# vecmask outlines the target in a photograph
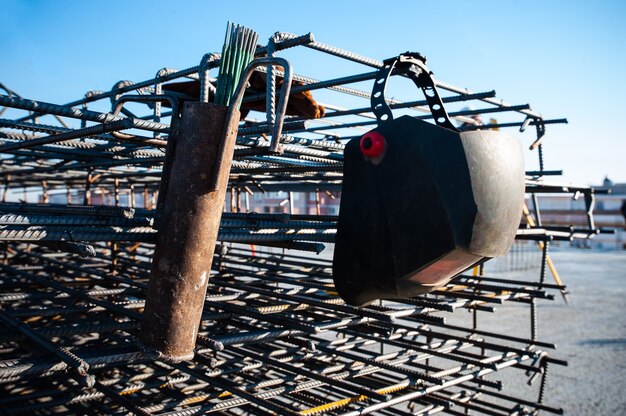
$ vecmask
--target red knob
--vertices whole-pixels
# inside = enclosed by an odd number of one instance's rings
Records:
[[[363,154],[367,157],[373,158],[380,156],[384,152],[385,148],[385,140],[384,136],[379,133],[375,131],[371,131],[362,136],[360,143],[360,148]]]

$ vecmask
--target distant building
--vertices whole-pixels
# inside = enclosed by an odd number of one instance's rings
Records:
[[[572,244],[593,248],[614,249],[626,249],[625,219],[621,208],[626,202],[626,183],[614,183],[606,177],[601,186],[596,186],[596,190],[608,190],[609,194],[595,193],[594,219],[596,228],[615,229],[615,234],[600,234],[583,243],[576,241]],[[587,228],[587,221],[585,205],[583,196],[575,200],[569,195],[538,195],[541,216],[544,223],[553,225],[572,226],[579,228]]]
[[[252,194],[242,191],[226,197],[225,211],[238,210],[243,212],[304,214],[311,215],[338,215],[340,203],[340,192],[287,192],[283,191],[273,192],[262,192],[255,189]],[[626,183],[613,183],[609,178],[605,178],[601,186],[595,188],[601,190],[609,190],[608,194],[596,194],[595,199],[594,218],[596,227],[615,230],[615,234],[599,234],[586,241],[576,240],[571,244],[583,247],[609,249],[626,249],[626,241],[625,220],[623,212],[626,208]],[[572,195],[560,194],[538,194],[541,218],[544,224],[587,228],[584,196],[573,200]],[[119,204],[123,206],[134,205],[135,207],[153,209],[156,205],[157,195],[153,192],[139,187],[132,196],[129,191],[121,191],[119,197]],[[115,205],[115,199],[112,193],[96,187],[91,192],[91,205]],[[49,196],[48,203],[68,203],[67,193],[54,193]],[[70,203],[82,204],[84,200],[84,191],[73,191],[70,196]],[[39,202],[43,202],[43,197],[39,192],[37,196]],[[532,207],[532,202],[527,200],[528,207]]]
[[[340,201],[339,194],[321,191],[317,192],[291,192],[279,191],[277,192],[256,192],[250,197],[248,197],[248,211],[262,213],[290,213],[295,215],[299,214],[316,215],[338,215]],[[232,201],[227,203],[227,210],[233,205]],[[245,202],[240,201],[240,207],[245,206]]]
[[[621,208],[626,205],[626,183],[614,183],[606,178],[601,186],[595,186],[600,190],[609,189],[609,194],[596,193],[595,197],[594,220],[596,228],[616,230],[613,234],[599,234],[588,240],[575,240],[571,244],[580,247],[610,249],[626,249],[625,219]],[[297,193],[281,192],[255,192],[253,196],[249,198],[249,211],[264,213],[286,213],[315,215],[319,210],[319,215],[339,215],[340,193],[312,192]],[[587,227],[587,220],[584,196],[574,199],[570,194],[540,194],[538,197],[542,222],[546,224],[561,226],[570,226],[583,229]],[[554,242],[561,245],[570,244],[567,242]],[[530,208],[532,203],[528,199],[527,203]],[[227,202],[227,210],[231,206]]]

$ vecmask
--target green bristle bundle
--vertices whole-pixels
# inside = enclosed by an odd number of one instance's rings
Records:
[[[225,39],[223,47],[216,89],[215,103],[226,106],[230,105],[231,100],[243,72],[246,67],[253,59],[257,44],[258,34],[252,30],[229,22],[227,28]]]

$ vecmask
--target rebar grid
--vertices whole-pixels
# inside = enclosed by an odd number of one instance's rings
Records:
[[[433,294],[404,303],[388,302],[366,308],[348,307],[333,294],[328,261],[305,262],[300,257],[251,251],[243,246],[235,246],[215,262],[221,270],[211,277],[194,363],[175,365],[155,363],[134,344],[147,274],[150,246],[142,246],[137,254],[122,249],[116,259],[119,272],[111,276],[112,261],[101,257],[90,263],[41,250],[32,248],[29,253],[17,247],[8,265],[3,266],[3,286],[11,292],[0,295],[8,317],[21,320],[31,332],[48,340],[59,349],[69,348],[89,366],[89,375],[114,388],[114,394],[133,397],[132,404],[147,411],[181,410],[193,403],[202,403],[201,412],[216,411],[245,401],[255,404],[256,396],[267,398],[270,412],[277,406],[304,414],[368,404],[386,403],[392,391],[443,391],[447,385],[476,381],[482,375],[524,362],[531,372],[541,371],[532,361],[546,356],[544,349],[554,348],[548,343],[445,325],[440,313],[506,301],[528,302],[535,297],[552,297],[531,282],[504,284],[465,275]],[[108,393],[95,386],[85,392],[78,382],[61,376],[71,364],[34,353],[18,353],[21,342],[32,338],[14,331],[5,333],[2,338],[4,348],[0,356],[0,383],[14,395],[43,374],[56,386],[50,402],[38,403],[39,395],[33,395],[31,405],[6,408],[9,414],[29,413],[36,409],[56,411],[68,404],[106,399]],[[149,380],[137,387],[136,379],[143,374]],[[306,390],[308,401],[294,394]],[[240,398],[224,400],[231,393]],[[31,401],[28,395],[15,400]],[[128,372],[126,378],[112,374]]]
[[[153,249],[159,183],[172,120],[177,111],[163,112],[159,98],[171,103],[182,98],[162,90],[163,83],[187,77],[201,79],[205,96],[215,85],[208,72],[219,65],[220,54],[205,55],[200,66],[182,70],[161,70],[151,81],[117,83],[111,91],[94,93],[64,106],[9,95],[0,97],[0,105],[27,112],[0,120],[2,203],[0,207],[0,239],[3,243],[0,295],[0,410],[5,414],[139,414],[188,415],[206,413],[232,414],[464,414],[471,411],[494,415],[563,411],[543,403],[548,364],[566,364],[548,354],[555,346],[537,337],[536,303],[567,292],[552,266],[547,249],[550,241],[592,237],[602,231],[593,225],[593,188],[548,184],[540,146],[547,124],[562,123],[564,119],[546,120],[527,105],[510,105],[495,99],[493,91],[475,93],[437,80],[438,88],[449,93],[442,101],[478,107],[448,112],[467,129],[535,126],[538,134],[530,139],[540,158],[539,171],[527,172],[527,192],[534,196],[545,192],[584,195],[589,220],[586,228],[555,227],[542,223],[537,199],[520,224],[517,239],[535,241],[542,252],[541,271],[536,280],[516,280],[475,273],[464,274],[431,294],[400,301],[382,301],[366,307],[346,306],[334,291],[329,256],[312,256],[334,241],[337,216],[318,213],[253,213],[246,208],[249,196],[278,192],[338,196],[341,186],[344,142],[364,133],[376,123],[369,106],[370,93],[349,85],[373,79],[371,68],[380,68],[383,63],[315,41],[312,33],[300,37],[277,32],[266,47],[257,47],[257,57],[279,55],[283,49],[303,46],[322,54],[365,65],[360,74],[321,80],[295,74],[293,92],[311,91],[324,95],[326,113],[323,118],[285,117],[278,152],[270,151],[276,117],[272,104],[262,116],[251,113],[240,127],[229,184],[230,200],[223,216],[194,359],[177,364],[162,362],[142,351],[137,341]],[[494,306],[508,302],[528,306],[531,318],[528,336],[480,329],[476,313],[495,313]],[[503,391],[498,379],[516,370],[541,379],[537,400],[522,399],[516,392]],[[424,100],[387,100],[392,108],[425,120],[432,118]],[[277,87],[272,82],[266,92],[248,95],[244,102],[274,101]],[[144,94],[145,103],[119,109],[125,94]],[[110,99],[116,112],[99,112],[86,108]],[[445,323],[448,316],[465,312],[468,318],[465,326]],[[477,125],[473,116],[492,117],[504,117]],[[283,71],[274,67],[273,75],[280,79]],[[546,278],[546,264],[556,282]]]

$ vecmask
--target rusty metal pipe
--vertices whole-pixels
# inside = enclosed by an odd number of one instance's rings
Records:
[[[159,232],[152,263],[145,310],[142,320],[141,339],[147,349],[158,354],[162,360],[177,361],[191,359],[193,355],[223,207],[239,118],[239,111],[231,109],[232,115],[227,117],[228,108],[208,103],[187,102],[183,109],[177,143],[175,147]],[[212,187],[212,174],[217,176],[217,187]]]

